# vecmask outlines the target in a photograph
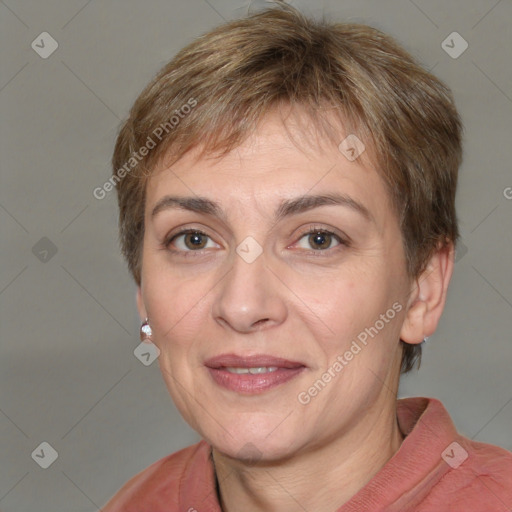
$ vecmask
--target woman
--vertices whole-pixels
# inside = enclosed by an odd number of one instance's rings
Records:
[[[160,368],[171,396],[186,421],[203,437],[202,442],[161,459],[131,479],[107,504],[105,511],[341,511],[502,511],[512,508],[512,453],[459,436],[441,402],[427,398],[397,399],[399,376],[419,363],[422,341],[437,329],[452,272],[458,231],[455,207],[457,174],[461,159],[461,123],[449,90],[385,34],[364,25],[318,23],[285,6],[223,25],[184,48],[141,93],[119,135],[114,153],[112,182],[117,186],[122,249],[136,284],[142,339],[158,348]]]

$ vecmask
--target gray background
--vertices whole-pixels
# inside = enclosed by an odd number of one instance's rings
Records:
[[[239,0],[137,1],[61,0],[6,0],[1,2],[1,66],[0,91],[2,172],[0,206],[2,264],[0,276],[1,335],[0,358],[0,509],[4,512],[86,512],[98,510],[130,477],[161,457],[199,440],[197,435],[182,420],[172,404],[156,362],[146,368],[133,354],[139,342],[134,286],[119,253],[116,238],[116,204],[113,192],[100,202],[91,193],[109,177],[109,162],[118,126],[143,86],[184,44],[223,21],[245,15],[249,3]],[[512,87],[510,59],[512,4],[509,0],[440,1],[340,1],[292,2],[307,13],[366,23],[393,34],[403,45],[451,86],[466,127],[465,161],[461,170],[457,203],[462,239],[446,309],[437,333],[426,343],[422,369],[402,379],[400,396],[424,395],[441,398],[461,432],[473,439],[512,448],[512,356],[512,279],[511,264],[512,202],[511,145]],[[44,60],[30,45],[45,30],[58,42],[58,49]],[[470,46],[456,59],[444,50],[441,43],[455,30]],[[30,455],[45,441],[57,451],[59,457],[45,470]],[[452,53],[461,50],[461,39],[448,40]]]

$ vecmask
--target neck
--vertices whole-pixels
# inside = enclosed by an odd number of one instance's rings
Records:
[[[399,448],[403,439],[396,417],[396,405],[394,400],[392,406],[387,408],[385,415],[377,404],[348,432],[328,441],[324,445],[295,454],[284,462],[262,461],[250,466],[224,456],[214,449],[212,453],[219,487],[219,501],[224,512],[235,512],[241,510],[249,512],[290,512],[298,509],[332,512],[348,501],[374,476]]]

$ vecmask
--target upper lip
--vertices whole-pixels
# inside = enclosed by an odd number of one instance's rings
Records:
[[[264,367],[293,368],[305,367],[305,365],[299,362],[264,354],[242,356],[230,353],[232,354],[223,354],[206,360],[204,364],[208,367],[214,369],[225,367],[249,368]]]

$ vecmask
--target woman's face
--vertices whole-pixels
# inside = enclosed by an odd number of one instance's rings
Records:
[[[399,339],[410,292],[400,231],[382,180],[374,169],[364,167],[349,149],[345,154],[326,142],[312,148],[311,138],[289,126],[301,149],[291,141],[278,115],[271,115],[247,141],[221,159],[195,159],[195,153],[188,154],[169,168],[155,170],[147,188],[141,288],[138,297],[140,315],[149,317],[154,342],[160,350],[159,364],[169,392],[186,421],[219,451],[241,459],[250,446],[261,458],[276,459],[312,449],[343,433],[353,431],[369,421],[369,412],[389,408],[395,401],[400,361]],[[340,201],[307,200],[312,197],[337,197]],[[206,208],[203,199],[216,204],[216,209]]]

